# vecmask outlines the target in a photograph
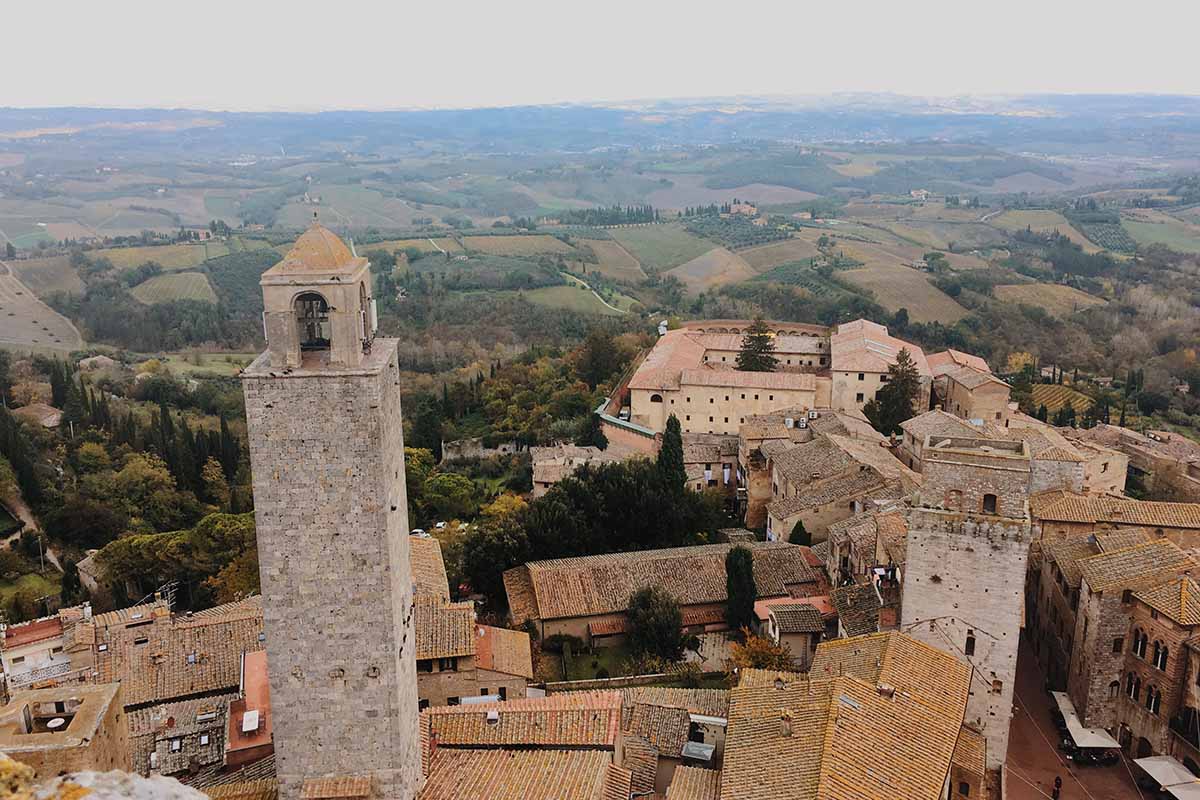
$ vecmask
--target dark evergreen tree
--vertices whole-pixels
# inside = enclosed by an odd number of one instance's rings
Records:
[[[76,562],[68,558],[63,564],[63,573],[61,583],[60,601],[63,607],[77,605],[87,599],[87,594],[82,585]]]
[[[742,341],[741,349],[737,357],[737,369],[742,371],[771,372],[778,368],[778,358],[774,355],[775,347],[774,338],[762,317],[757,317],[747,329]]]
[[[677,417],[672,413],[668,418],[663,436],[662,444],[657,457],[657,466],[659,474],[666,483],[668,487],[682,490],[686,481],[686,471],[684,463],[681,426]]]
[[[682,614],[678,604],[666,590],[657,586],[650,586],[635,592],[629,600],[627,642],[632,652],[638,656],[650,655],[670,661],[678,661],[683,655]]]
[[[727,554],[725,561],[727,589],[726,620],[731,630],[736,631],[752,627],[755,621],[754,612],[754,604],[757,598],[757,592],[754,576],[754,565],[751,551],[744,547],[739,546],[731,549]]]
[[[608,441],[603,431],[599,413],[592,413],[587,420],[575,442],[579,446],[594,446],[603,451],[607,449]]]
[[[863,413],[875,428],[884,435],[891,435],[900,432],[900,424],[914,416],[914,404],[917,400],[921,390],[919,373],[907,349],[903,348],[899,352],[895,363],[889,366],[889,380],[863,408]]]
[[[792,530],[788,540],[791,544],[807,546],[812,546],[811,535],[806,529],[802,520],[798,520]]]

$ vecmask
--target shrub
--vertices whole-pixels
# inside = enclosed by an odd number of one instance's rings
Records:
[[[546,637],[542,641],[542,651],[560,654],[564,653],[564,645],[570,645],[571,651],[580,651],[586,648],[583,640],[579,637],[569,634],[559,633]]]

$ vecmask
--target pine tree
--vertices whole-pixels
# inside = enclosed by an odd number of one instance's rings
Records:
[[[737,369],[742,371],[765,372],[774,372],[778,367],[778,360],[775,354],[775,345],[774,338],[762,317],[755,318],[753,322],[747,329],[743,339],[741,349],[737,357]]]
[[[683,489],[686,479],[686,470],[684,465],[681,426],[676,416],[672,413],[668,418],[663,436],[662,444],[657,459],[657,466],[659,474],[668,485],[673,488]]]
[[[576,439],[575,444],[582,447],[591,446],[596,447],[602,451],[607,449],[608,441],[603,431],[599,413],[592,413],[583,427]]]
[[[1035,415],[1036,419],[1037,419],[1043,422],[1048,422],[1048,414],[1049,414],[1047,406],[1044,403],[1039,406]]]
[[[899,352],[895,363],[889,366],[889,380],[863,408],[864,414],[876,430],[885,435],[890,435],[900,432],[900,424],[914,416],[914,404],[921,393],[920,376],[907,348],[903,348]]]
[[[802,520],[798,520],[792,530],[788,539],[791,544],[798,545],[811,546],[811,535],[806,529]]]

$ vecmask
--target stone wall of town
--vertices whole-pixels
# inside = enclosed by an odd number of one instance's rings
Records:
[[[1029,542],[1029,521],[994,517],[975,518],[961,513],[921,508],[909,510],[906,565],[902,605],[902,628],[918,639],[956,656],[972,667],[971,689],[965,722],[983,732],[988,744],[988,768],[995,769],[1005,762],[1015,685],[1018,646],[1024,601],[1024,584]]]
[[[1028,516],[1028,493],[1030,466],[1028,455],[1011,450],[1012,444],[983,439],[954,439],[945,449],[937,447],[936,440],[925,446],[923,456],[921,499],[922,505],[977,514],[982,513],[985,494],[996,496],[996,515],[1023,519]],[[988,452],[982,448],[997,448]]]
[[[326,775],[372,775],[384,797],[414,798],[421,780],[418,740],[418,707],[403,449],[399,377],[395,340],[376,339],[371,355],[357,369],[326,369],[273,374],[261,357],[243,374],[273,706],[290,710],[274,717],[274,739],[282,799],[298,798],[305,778]]]
[[[129,769],[131,756],[128,735],[128,724],[121,699],[119,690],[99,714],[99,720],[93,738],[71,736],[69,726],[66,733],[54,734],[32,734],[31,738],[49,737],[61,742],[59,746],[33,741],[27,750],[17,747],[5,747],[5,754],[33,768],[37,782],[48,781],[61,774],[93,770],[99,772]],[[92,696],[90,702],[103,704],[104,698]],[[64,690],[64,697],[69,697],[69,690]]]
[[[1029,494],[1036,494],[1044,491],[1059,490],[1064,490],[1078,493],[1083,491],[1085,475],[1084,463],[1073,461],[1038,460],[1032,462],[1031,468]]]

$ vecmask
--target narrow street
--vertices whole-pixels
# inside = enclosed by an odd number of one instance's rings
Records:
[[[1022,636],[1019,654],[1014,716],[1011,728],[1006,769],[1008,776],[1008,800],[1037,800],[1050,797],[1055,775],[1063,778],[1062,800],[1129,800],[1133,798],[1151,799],[1134,785],[1131,771],[1138,768],[1125,760],[1111,767],[1092,766],[1080,767],[1066,759],[1058,747],[1060,737],[1050,715],[1051,699],[1044,689],[1044,674],[1027,639]]]

